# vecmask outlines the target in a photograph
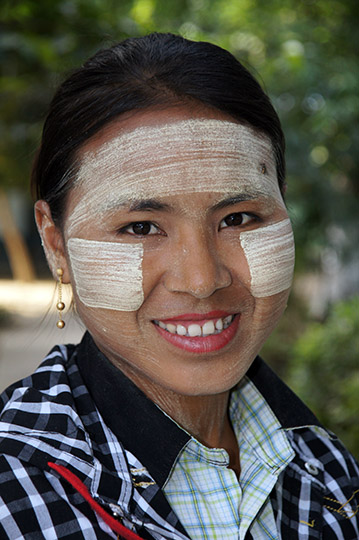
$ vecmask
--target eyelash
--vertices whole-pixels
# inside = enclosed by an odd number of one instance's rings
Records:
[[[118,230],[118,234],[129,234],[133,236],[141,237],[148,236],[152,236],[156,234],[163,234],[159,228],[159,227],[150,221],[140,221],[136,222],[133,222]],[[242,212],[236,212],[231,214],[230,214],[221,220],[218,230],[221,230],[225,228],[234,227],[245,225],[251,221],[260,221],[259,217],[253,214]],[[236,218],[240,218],[240,223],[229,224],[225,221],[231,219],[235,222]],[[137,226],[142,227],[142,232],[134,232],[133,228]],[[144,235],[143,229],[146,231],[149,226],[149,230]],[[132,227],[133,232],[129,232]],[[245,215],[246,219],[242,219]],[[224,226],[221,224],[224,223]]]
[[[241,226],[242,225],[246,225],[252,221],[259,221],[259,217],[255,215],[250,213],[240,212],[237,212],[230,214],[227,216],[222,220],[221,221],[219,226],[219,230],[226,228],[233,227]],[[232,217],[234,222],[236,219],[240,218],[240,223],[238,223],[230,224],[226,223],[225,224],[226,220],[230,220]],[[226,226],[221,226],[223,222]],[[245,215],[247,219],[243,219]]]
[[[136,222],[133,222],[124,227],[119,230],[119,233],[125,233],[129,234],[133,236],[151,236],[159,233],[160,229],[150,221],[140,221]],[[149,227],[149,231],[145,234],[144,234],[140,232],[130,232],[129,229],[137,226],[141,226],[146,229],[146,226]],[[155,232],[153,230],[154,228]]]

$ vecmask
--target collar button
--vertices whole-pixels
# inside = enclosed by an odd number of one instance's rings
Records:
[[[319,470],[314,464],[309,461],[304,464],[305,468],[311,475],[315,476],[319,474]]]

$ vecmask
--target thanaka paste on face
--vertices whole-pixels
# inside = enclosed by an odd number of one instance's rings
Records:
[[[274,224],[249,231],[240,232],[240,243],[245,254],[250,271],[251,277],[251,291],[254,297],[261,298],[268,297],[288,289],[291,285],[294,266],[294,242],[291,224],[289,218]]]
[[[68,242],[68,249],[78,297],[87,307],[98,307],[123,311],[136,311],[142,304],[144,299],[142,287],[142,268],[143,248],[141,244],[135,245],[93,241],[76,238],[70,238]]]
[[[278,184],[271,143],[267,137],[246,126],[226,121],[196,119],[155,126],[141,127],[113,138],[95,151],[88,151],[84,153],[75,186],[86,185],[86,192],[68,218],[66,235],[69,239],[69,254],[76,287],[81,301],[87,306],[135,312],[142,305],[143,297],[141,262],[143,255],[143,246],[139,243],[98,242],[74,237],[86,235],[86,224],[95,218],[99,224],[103,218],[120,206],[141,200],[158,199],[171,195],[201,192],[220,193],[227,197],[243,193],[251,197],[266,197],[284,207]],[[289,288],[293,269],[289,235],[290,222],[286,219],[281,226],[267,226],[240,234],[240,240],[250,268],[252,284],[252,295],[257,296],[268,296]],[[268,281],[262,267],[262,263],[269,272]],[[262,174],[264,162],[267,174]],[[116,280],[122,281],[120,285],[115,286]],[[276,272],[270,271],[274,264]],[[285,238],[279,237],[282,232]]]

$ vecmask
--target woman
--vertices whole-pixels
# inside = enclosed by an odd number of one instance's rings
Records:
[[[61,285],[71,282],[76,308],[87,329],[81,345],[56,346],[33,375],[4,392],[1,420],[0,538],[154,538],[181,539],[358,538],[357,508],[358,472],[354,459],[256,355],[286,309],[294,262],[293,238],[284,200],[284,142],[279,120],[267,96],[244,67],[224,50],[207,43],[196,43],[168,34],[155,34],[128,40],[97,54],[64,82],[55,95],[44,128],[42,144],[32,173],[36,193],[35,216],[50,268],[59,285],[59,327],[63,327]]]

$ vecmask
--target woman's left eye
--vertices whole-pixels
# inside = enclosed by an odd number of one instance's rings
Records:
[[[219,229],[222,229],[228,227],[235,227],[247,224],[255,218],[253,215],[240,212],[236,213],[234,213],[229,215],[220,222]]]
[[[157,234],[159,233],[159,229],[154,224],[150,222],[145,221],[143,222],[135,222],[130,224],[123,228],[122,228],[120,232],[125,232],[132,235],[141,236],[145,236]]]

